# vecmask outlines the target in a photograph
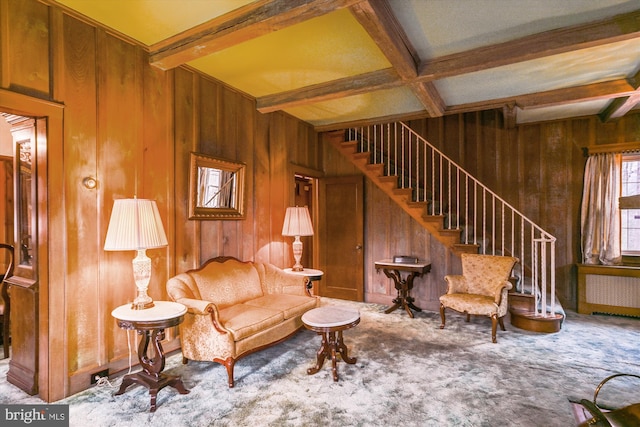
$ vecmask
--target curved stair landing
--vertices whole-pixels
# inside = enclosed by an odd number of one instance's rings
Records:
[[[525,294],[514,292],[509,292],[509,311],[512,326],[525,330],[536,332],[549,333],[560,332],[562,322],[565,317],[561,314],[548,314],[545,318],[535,312],[535,297],[530,294]]]

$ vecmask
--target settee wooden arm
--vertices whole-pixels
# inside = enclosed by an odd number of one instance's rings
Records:
[[[192,298],[180,298],[175,301],[186,306],[188,312],[195,314],[201,314],[199,315],[207,314],[211,311],[209,311],[210,306],[213,306],[216,310],[215,304],[209,301]]]
[[[222,334],[225,334],[229,332],[226,328],[224,328],[220,322],[218,314],[218,311],[212,303],[212,306],[209,306],[207,310],[210,314],[211,320],[213,326],[216,330],[217,331]]]
[[[220,323],[217,305],[209,301],[190,298],[181,298],[176,301],[186,306],[188,312],[194,315],[209,315],[213,326],[219,333],[224,334],[230,332]]]

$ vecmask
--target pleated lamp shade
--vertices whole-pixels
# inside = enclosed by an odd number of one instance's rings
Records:
[[[314,234],[309,212],[307,206],[299,207],[288,207],[286,211],[285,218],[283,225],[282,234],[284,236],[311,236]]]
[[[108,251],[139,250],[166,247],[168,243],[156,202],[153,200],[133,198],[135,199],[119,199],[115,200],[105,241],[104,249]]]

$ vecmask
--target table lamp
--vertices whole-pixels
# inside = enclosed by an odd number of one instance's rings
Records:
[[[146,254],[146,249],[165,247],[168,243],[156,203],[152,200],[136,198],[132,199],[121,199],[115,200],[105,240],[104,251],[118,251],[133,250],[137,251],[137,256],[132,260],[134,278],[137,289],[137,295],[132,304],[132,309],[146,309],[154,306],[153,301],[147,292],[151,274],[151,260]]]
[[[303,251],[303,244],[300,240],[300,236],[312,236],[314,232],[307,206],[301,207],[296,206],[287,208],[282,231],[282,236],[294,236],[295,238],[292,245],[295,263],[291,271],[303,271],[303,267],[301,263],[301,259]]]

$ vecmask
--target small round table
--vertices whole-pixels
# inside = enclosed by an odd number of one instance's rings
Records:
[[[123,305],[113,310],[111,314],[117,321],[119,327],[128,330],[136,330],[138,334],[142,335],[138,349],[138,356],[142,371],[131,374],[125,375],[118,391],[115,395],[122,395],[131,384],[135,383],[148,387],[151,398],[151,412],[156,411],[156,400],[158,391],[167,386],[171,386],[178,390],[180,394],[188,394],[189,390],[185,388],[180,377],[162,374],[165,364],[165,358],[161,343],[165,336],[164,332],[165,328],[176,326],[181,323],[187,310],[185,306],[179,303],[164,301],[154,301],[154,306],[146,309],[132,309],[130,304]],[[149,355],[149,343],[153,345],[153,356]]]
[[[287,268],[283,270],[288,273],[306,277],[308,278],[307,289],[310,291],[313,287],[313,281],[319,281],[325,273],[321,270],[306,268],[300,271],[295,271],[291,268]]]
[[[343,330],[349,329],[357,325],[360,321],[360,315],[358,311],[346,308],[340,308],[332,306],[326,306],[312,309],[303,314],[301,320],[306,328],[316,332],[322,336],[321,346],[317,353],[317,361],[315,366],[306,370],[309,375],[317,373],[322,367],[326,358],[331,357],[333,377],[334,381],[338,381],[337,362],[337,355],[340,354],[342,360],[349,364],[356,364],[357,358],[349,358],[347,348],[343,340]]]

